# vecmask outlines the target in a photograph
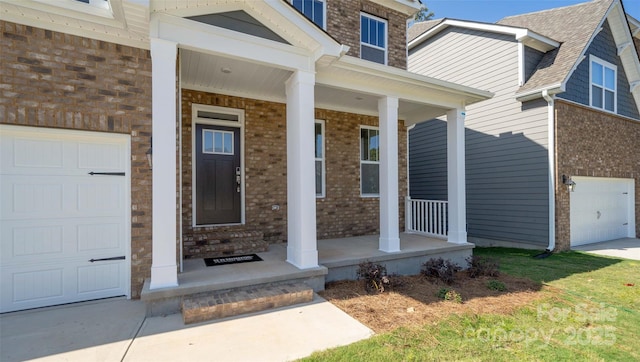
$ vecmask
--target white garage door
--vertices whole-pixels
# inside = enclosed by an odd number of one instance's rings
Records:
[[[121,135],[0,125],[0,195],[2,200],[0,210],[1,283],[0,290],[0,312],[4,312],[129,294],[129,147],[129,136]]]
[[[570,193],[570,221],[571,245],[574,246],[627,237],[635,237],[635,217],[634,202],[635,188],[633,179],[602,178],[594,177],[573,177],[576,186],[574,191]]]

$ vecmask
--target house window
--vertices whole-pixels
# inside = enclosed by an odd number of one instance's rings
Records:
[[[324,131],[324,121],[316,121],[315,126],[315,181],[316,197],[321,198],[325,196],[325,154]]]
[[[202,146],[203,148],[202,152],[205,154],[223,154],[234,155],[234,147],[233,142],[234,136],[233,132],[213,130],[203,130],[202,136],[203,138]]]
[[[293,0],[292,2],[293,6],[297,9],[309,19],[313,21],[316,24],[324,29],[325,27],[325,0]]]
[[[386,64],[387,56],[386,46],[387,40],[387,25],[386,21],[363,13],[361,16],[361,58],[382,64]]]
[[[109,9],[109,1],[107,0],[77,0],[75,1],[83,3],[100,8]]]
[[[590,56],[590,82],[591,86],[590,93],[590,98],[591,106],[597,108],[612,112],[616,112],[616,79],[617,67],[614,65],[593,56]]]
[[[360,132],[360,151],[361,155],[360,159],[361,167],[361,196],[379,196],[379,154],[380,150],[379,143],[379,129],[372,127],[361,127]]]

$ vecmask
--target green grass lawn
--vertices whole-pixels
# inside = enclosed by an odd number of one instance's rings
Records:
[[[500,248],[475,248],[474,254],[498,259],[501,272],[542,282],[547,286],[541,291],[543,298],[508,315],[483,314],[477,315],[452,315],[436,324],[411,329],[403,328],[347,346],[314,354],[304,361],[415,361],[436,360],[503,361],[525,360],[558,361],[564,360],[583,361],[640,361],[640,261],[625,260],[596,256],[580,252],[556,253],[545,259],[535,259],[536,251]]]

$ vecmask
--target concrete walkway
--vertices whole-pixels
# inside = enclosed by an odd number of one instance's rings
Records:
[[[114,299],[5,314],[0,317],[0,362],[33,360],[44,361],[261,361],[288,361],[307,356],[316,351],[349,344],[370,337],[374,332],[317,295],[311,303],[241,317],[184,326],[180,313],[163,317],[145,318],[145,308],[142,302],[123,299]]]
[[[622,258],[637,260],[640,260],[640,239],[632,238],[624,238],[615,240],[572,247],[573,250],[585,251],[594,254]]]

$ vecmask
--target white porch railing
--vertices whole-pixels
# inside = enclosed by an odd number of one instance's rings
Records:
[[[446,239],[448,234],[448,202],[435,200],[419,200],[406,197],[406,211],[405,216],[406,224],[405,226],[406,232],[423,234],[429,236]]]

